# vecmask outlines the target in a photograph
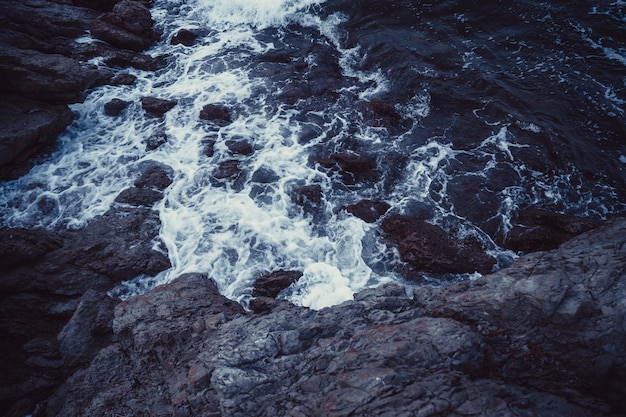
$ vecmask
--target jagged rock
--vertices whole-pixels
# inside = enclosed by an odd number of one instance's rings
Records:
[[[582,233],[590,230],[601,224],[599,220],[560,214],[538,209],[525,209],[515,213],[511,221],[515,225],[505,236],[497,235],[497,241],[504,247],[515,251],[526,252],[532,252],[557,248],[560,244]]]
[[[626,394],[626,283],[626,220],[620,219],[609,222],[595,230],[581,235],[565,243],[555,250],[531,253],[519,258],[508,268],[476,280],[437,288],[427,287],[416,293],[416,299],[429,313],[450,317],[472,325],[486,336],[493,349],[484,370],[496,377],[532,385],[555,393],[570,390],[589,393],[601,397],[613,404],[615,415],[623,415],[626,411],[622,399]],[[611,414],[598,408],[598,414]]]
[[[66,367],[74,368],[78,366],[87,365],[100,350],[110,344],[112,340],[113,310],[119,301],[111,298],[104,293],[100,293],[93,290],[87,290],[82,296],[72,317],[63,328],[57,337],[59,344],[59,349]]]
[[[215,147],[216,141],[208,138],[206,138],[202,141],[203,147],[203,154],[208,157],[213,157],[215,152]]]
[[[0,385],[0,412],[4,413],[16,401],[24,397],[41,401],[62,382],[72,368],[66,365],[55,343],[46,355],[34,351],[24,353],[23,346],[36,338],[41,341],[55,341],[58,334],[79,307],[81,296],[90,289],[102,292],[110,290],[117,281],[132,278],[141,274],[154,274],[170,267],[168,257],[153,247],[159,232],[159,219],[157,213],[147,209],[117,209],[95,219],[82,229],[51,231],[19,231],[12,229],[2,229],[3,245],[11,259],[3,259],[4,264],[0,273],[0,335],[5,340],[0,346],[0,371],[3,376]],[[84,341],[85,347],[94,346],[85,351],[93,352],[103,338],[95,335],[104,328],[98,323],[92,330],[93,341]],[[88,357],[68,347],[65,356],[73,363],[86,361]],[[101,307],[84,305],[85,309],[75,319],[83,322],[92,307],[98,311]],[[67,347],[72,338],[62,339],[62,345]],[[67,333],[78,334],[77,328]]]
[[[401,259],[405,262],[414,270],[440,274],[453,273],[472,273],[476,272],[485,273],[491,272],[496,262],[494,258],[486,254],[480,243],[470,237],[461,240],[457,240],[449,235],[441,228],[421,220],[401,215],[393,215],[388,217],[382,222],[381,227],[387,240],[397,246]]]
[[[280,270],[262,276],[255,280],[252,295],[254,297],[263,297],[276,298],[281,291],[300,279],[302,277],[303,273],[299,271],[290,271]]]
[[[171,40],[171,44],[174,45],[181,44],[185,46],[192,46],[197,38],[199,36],[192,31],[183,28],[178,31],[175,36],[173,36]]]
[[[139,52],[149,48],[158,38],[158,35],[152,31],[153,21],[149,9],[140,2],[131,0],[122,0],[114,6],[111,12],[103,14],[93,21],[90,28],[91,35],[114,46]]]
[[[421,286],[412,299],[401,286],[387,285],[355,294],[354,301],[316,311],[261,296],[253,309],[264,314],[247,314],[235,303],[221,296],[213,282],[198,274],[187,275],[139,297],[131,298],[116,307],[113,328],[116,341],[99,352],[86,370],[77,372],[48,402],[47,416],[67,416],[115,414],[186,415],[273,416],[425,415],[604,416],[623,416],[624,376],[626,369],[626,285],[622,278],[626,269],[626,220],[619,220],[571,241],[553,251],[522,256],[508,268],[480,279],[438,287]]]
[[[18,177],[30,168],[29,158],[39,154],[44,151],[51,149],[56,142],[56,138],[63,132],[72,119],[72,114],[68,107],[64,105],[47,104],[14,96],[0,95],[0,146],[0,180],[12,179]]]
[[[230,113],[229,109],[225,105],[217,104],[208,104],[202,107],[199,117],[203,120],[210,121],[220,126],[224,126],[229,124],[232,122]]]
[[[241,169],[239,166],[239,161],[235,160],[227,160],[220,163],[216,169],[212,173],[213,177],[217,179],[221,179],[232,178],[237,176],[241,173]]]
[[[104,113],[109,116],[116,116],[120,115],[123,110],[127,108],[130,103],[126,101],[119,99],[114,99],[104,104]]]
[[[363,200],[355,204],[342,207],[348,212],[368,223],[374,223],[388,211],[391,207],[388,203],[380,201],[367,200]]]
[[[5,269],[26,263],[31,263],[48,253],[61,247],[62,243],[61,239],[55,234],[49,231],[40,229],[9,228],[7,229],[0,229],[0,268]]]
[[[0,76],[5,80],[0,90],[9,93],[16,94],[41,101],[55,103],[68,103],[79,102],[84,99],[84,92],[89,88],[106,83],[113,76],[110,71],[86,64],[60,54],[46,54],[31,50],[25,50],[3,46],[0,55]]]
[[[145,97],[141,99],[142,107],[145,111],[154,116],[161,116],[173,108],[177,104],[177,100],[160,99],[153,97]]]

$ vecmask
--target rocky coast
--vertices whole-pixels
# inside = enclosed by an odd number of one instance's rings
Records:
[[[132,186],[121,191],[108,211],[81,228],[0,228],[0,415],[9,417],[134,416],[582,416],[626,416],[626,220],[620,218],[604,221],[563,215],[533,208],[517,211],[513,229],[490,236],[499,245],[522,255],[493,273],[497,261],[475,238],[457,239],[419,216],[394,213],[386,202],[365,199],[340,209],[376,226],[376,236],[396,249],[407,275],[480,273],[469,279],[433,284],[424,281],[389,284],[357,292],[350,301],[318,310],[297,306],[282,298],[280,293],[302,277],[302,270],[276,270],[257,279],[246,307],[220,294],[214,277],[198,273],[184,274],[170,283],[122,301],[108,294],[117,283],[139,276],[153,276],[171,267],[166,248],[159,238],[160,218],[154,206],[173,182],[171,168],[157,162],[145,163]],[[92,87],[135,83],[125,69],[159,70],[169,57],[142,54],[159,38],[146,0],[3,0],[0,11],[0,181],[18,178],[55,146],[56,139],[74,119],[70,105],[81,101]],[[377,161],[346,152],[314,157],[314,162],[349,185],[372,180]],[[363,104],[362,116],[374,126],[399,124],[399,117],[387,103],[372,100]],[[293,188],[293,203],[314,216],[324,200],[319,184],[308,184]],[[220,125],[232,122],[228,107],[205,105],[199,118]],[[147,112],[158,118],[175,106],[177,102],[145,96],[140,105]],[[217,167],[213,174],[217,181],[239,177],[241,161],[233,159]],[[227,146],[233,156],[250,155],[255,151],[246,141],[230,141]],[[129,105],[121,100],[106,103],[104,113],[115,118]],[[171,43],[193,44],[196,34],[182,30]],[[148,150],[162,145],[155,137],[147,142]],[[96,41],[80,41],[87,30]],[[206,155],[213,154],[214,142],[207,142]],[[41,212],[48,210],[46,199],[40,199]]]

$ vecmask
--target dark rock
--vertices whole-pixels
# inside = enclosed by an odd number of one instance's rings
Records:
[[[241,169],[239,167],[239,161],[235,160],[227,160],[220,163],[217,168],[213,172],[213,177],[217,179],[223,179],[235,177],[241,173]]]
[[[93,66],[59,54],[44,54],[36,51],[19,49],[11,47],[4,47],[0,52],[0,77],[5,80],[0,88],[0,92],[10,93],[50,103],[68,103],[79,102],[83,100],[85,90],[106,83],[112,76],[110,71]]]
[[[192,46],[197,38],[199,36],[192,31],[183,28],[178,31],[175,36],[173,36],[171,40],[171,44],[174,45],[181,44],[185,46]]]
[[[113,99],[104,105],[104,113],[109,116],[116,116],[120,115],[123,110],[127,108],[130,103],[126,101],[119,99]]]
[[[72,119],[72,114],[67,106],[42,103],[13,96],[0,95],[0,146],[0,180],[13,179],[25,173],[31,166],[30,158],[51,149],[56,142],[56,138],[63,132]]]
[[[149,9],[140,2],[131,0],[123,0],[114,6],[111,12],[103,14],[93,21],[90,28],[91,35],[114,46],[139,52],[147,49],[158,39],[158,35],[152,31],[153,21]]]
[[[402,121],[402,117],[398,112],[393,105],[386,101],[378,99],[372,99],[372,100],[360,103],[359,108],[365,120],[365,122],[373,126],[386,127],[394,127],[400,125]]]
[[[146,140],[146,150],[150,151],[158,149],[158,148],[166,143],[167,143],[167,136],[165,132],[157,132],[152,135]]]
[[[388,211],[391,207],[387,202],[368,200],[363,200],[355,204],[342,207],[348,212],[368,223],[374,223]]]
[[[173,108],[177,104],[177,100],[160,99],[153,97],[145,97],[141,99],[142,107],[145,111],[154,116],[161,116]]]
[[[262,276],[255,280],[252,293],[253,297],[263,297],[276,298],[281,291],[300,279],[303,274],[299,271],[288,271],[280,270]]]
[[[131,187],[122,191],[116,198],[115,202],[128,204],[139,207],[140,206],[150,207],[163,198],[163,194],[161,191],[148,188]]]
[[[145,209],[116,209],[96,218],[81,230],[37,231],[24,232],[17,241],[5,240],[4,244],[8,255],[12,253],[19,262],[9,262],[0,269],[0,335],[6,341],[0,345],[0,371],[3,377],[0,383],[0,410],[4,410],[13,402],[23,398],[44,400],[72,368],[64,365],[61,354],[56,347],[56,337],[78,308],[80,297],[89,289],[104,292],[110,290],[115,282],[144,274],[152,275],[170,267],[168,258],[160,251],[153,249],[153,242],[159,234],[158,213]],[[94,335],[106,327],[98,323],[92,329],[95,340],[105,340]],[[55,342],[45,353],[37,347]],[[11,230],[3,230],[4,237],[11,236]],[[21,348],[28,343],[28,353]],[[85,341],[86,346],[93,346],[91,342]],[[31,343],[36,338],[43,342]]]
[[[556,213],[538,209],[527,209],[516,212],[511,221],[515,225],[505,236],[498,236],[497,243],[504,247],[515,251],[530,252],[553,249],[568,240],[582,233],[593,229],[602,223],[598,220]]]
[[[348,185],[353,185],[360,182],[375,181],[380,175],[377,171],[376,162],[374,158],[353,153],[344,153],[335,153],[327,158],[317,157],[313,160],[331,172],[337,172],[340,176],[343,182]]]
[[[623,382],[626,375],[626,328],[624,319],[626,287],[623,277],[626,270],[626,220],[618,219],[564,243],[556,250],[528,254],[517,259],[510,267],[475,281],[461,283],[416,293],[417,301],[427,307],[427,311],[459,319],[474,326],[485,335],[493,350],[487,362],[485,372],[553,392],[574,390],[603,398],[614,406],[614,415],[624,415],[625,409],[622,400],[626,392]],[[597,407],[597,414],[613,415]]]
[[[237,154],[246,155],[250,155],[255,151],[252,147],[248,142],[242,141],[227,141],[226,144],[227,147],[232,153]]]
[[[65,366],[72,368],[87,365],[100,350],[110,344],[112,340],[113,310],[119,301],[111,298],[103,293],[99,293],[93,290],[88,290],[82,296],[72,317],[58,334],[59,350],[63,358]]]
[[[72,4],[82,7],[89,8],[101,11],[107,12],[112,10],[113,7],[121,0],[72,0]]]
[[[5,269],[21,264],[30,263],[42,257],[46,254],[62,247],[62,240],[54,233],[44,230],[31,230],[19,228],[10,228],[8,229],[0,229],[0,269]]]
[[[484,274],[491,272],[496,262],[494,258],[486,254],[480,243],[469,237],[459,241],[452,237],[439,227],[418,219],[400,215],[392,215],[382,222],[381,227],[387,240],[397,246],[401,259],[409,265],[413,270],[439,274],[454,273],[468,273],[479,272]]]
[[[232,122],[230,113],[229,108],[225,106],[220,104],[206,104],[202,109],[200,113],[200,119],[210,121],[220,126],[224,126],[229,124]]]
[[[207,139],[206,139],[202,141],[203,147],[203,154],[208,157],[213,157],[214,155],[215,140]]]
[[[250,181],[259,184],[270,184],[275,182],[279,180],[280,178],[274,171],[269,168],[265,167],[261,167],[255,171],[252,175]]]
[[[124,68],[131,67],[146,71],[155,71],[164,67],[166,64],[169,57],[167,56],[158,56],[154,57],[129,51],[119,50],[109,48],[102,54],[105,58],[104,62],[107,66]]]
[[[322,198],[322,190],[320,184],[312,184],[294,188],[292,194],[292,198],[295,203],[301,206],[306,206],[307,204],[311,204],[316,206],[321,204]]]
[[[115,76],[111,79],[110,84],[113,85],[133,85],[136,81],[137,77],[131,74],[127,73],[123,73]]]
[[[277,415],[330,416],[367,415],[433,415],[594,416],[623,415],[623,380],[626,367],[626,329],[624,322],[626,286],[621,278],[626,267],[626,220],[621,220],[561,246],[560,250],[522,256],[509,268],[481,279],[442,286],[422,286],[411,300],[401,286],[387,285],[356,294],[353,302],[315,311],[263,296],[251,300],[251,310],[264,314],[246,314],[239,305],[219,295],[216,285],[202,275],[191,274],[116,306],[113,330],[116,341],[99,352],[87,369],[74,374],[48,402],[47,416],[70,416],[111,414],[125,415],[136,409],[150,415],[186,415],[273,416]]]
[[[160,164],[154,164],[149,166],[142,172],[141,177],[133,184],[137,187],[142,188],[149,188],[162,191],[173,183],[171,178],[172,172],[171,168],[165,166]]]

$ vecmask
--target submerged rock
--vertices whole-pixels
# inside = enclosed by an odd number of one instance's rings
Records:
[[[382,222],[381,227],[387,240],[395,245],[398,249],[401,259],[409,265],[413,270],[439,274],[454,273],[452,274],[480,272],[484,274],[491,272],[496,262],[494,258],[486,254],[484,249],[478,241],[469,237],[462,240],[455,239],[439,227],[421,220],[401,215],[391,215]]]
[[[387,202],[368,200],[363,200],[358,203],[346,206],[342,208],[348,212],[368,223],[374,223],[388,211],[391,207]]]
[[[170,43],[173,45],[181,44],[185,46],[192,46],[198,36],[198,35],[191,31],[183,28],[178,31],[175,36],[173,36]]]
[[[303,273],[299,271],[290,271],[280,270],[262,276],[255,280],[252,295],[255,297],[263,297],[276,298],[281,291],[300,279],[302,277]]]

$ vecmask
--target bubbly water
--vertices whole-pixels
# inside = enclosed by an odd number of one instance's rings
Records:
[[[94,90],[83,103],[71,106],[77,118],[60,140],[58,150],[21,179],[0,184],[0,217],[4,225],[78,228],[110,208],[119,192],[135,183],[143,167],[154,161],[172,168],[174,181],[156,207],[162,222],[160,237],[167,248],[173,268],[153,278],[142,276],[117,288],[114,293],[125,296],[170,280],[186,272],[203,272],[215,279],[224,295],[245,303],[256,277],[280,269],[303,271],[303,278],[285,294],[293,302],[316,309],[340,303],[362,288],[403,279],[393,270],[398,256],[379,237],[376,224],[368,224],[340,209],[365,198],[385,200],[400,214],[429,213],[432,222],[456,221],[462,230],[479,236],[493,253],[503,253],[484,232],[462,201],[477,197],[470,189],[466,197],[454,198],[457,178],[473,176],[489,186],[500,177],[501,185],[492,187],[493,202],[485,202],[485,219],[497,219],[506,232],[513,210],[525,204],[602,217],[624,210],[623,199],[618,192],[620,182],[588,180],[577,162],[532,164],[535,146],[560,133],[543,113],[519,110],[514,98],[504,105],[493,91],[466,91],[472,102],[460,115],[448,109],[439,83],[446,82],[461,95],[464,87],[481,90],[495,70],[485,63],[485,50],[494,39],[445,41],[427,39],[426,19],[419,7],[392,2],[353,4],[349,2],[314,0],[157,0],[151,12],[164,37],[148,54],[172,54],[167,67],[155,72],[129,71],[139,78],[133,86],[107,86]],[[354,150],[375,156],[381,172],[367,181],[343,182],[314,163],[310,157]],[[611,143],[611,136],[622,134],[626,84],[597,82],[592,88],[602,95],[590,95],[614,128],[596,124],[596,140]],[[545,68],[523,55],[531,43],[510,37],[510,47],[519,52],[504,72],[520,72],[519,79],[541,72],[567,90],[574,72]],[[397,129],[365,122],[358,109],[358,103],[375,97],[392,98],[404,122]],[[601,52],[623,70],[626,53],[623,44],[614,45],[572,21],[570,31],[591,49]],[[321,209],[311,213],[293,202],[292,194],[295,187],[318,184],[324,196]],[[220,127],[199,119],[201,107],[210,103],[225,104],[231,111],[233,123]],[[139,101],[147,96],[179,101],[162,119],[145,115]],[[212,175],[219,163],[234,159],[243,172],[237,179],[217,179]],[[200,34],[193,46],[170,45],[169,39],[182,27]],[[119,118],[104,115],[102,105],[115,98],[132,102]],[[247,141],[255,151],[249,156],[231,154],[226,144],[229,140]],[[626,154],[622,145],[610,147],[616,178],[622,171]],[[473,20],[461,10],[437,19],[460,26]],[[146,151],[146,139],[156,134],[166,134],[167,142],[154,151]],[[403,9],[386,22],[375,17],[401,4],[414,14],[409,17]],[[584,13],[620,16],[621,2],[611,9],[596,7]],[[286,51],[291,62],[261,58],[276,51]],[[450,55],[460,59],[453,73],[444,66]],[[203,153],[207,140],[215,141],[214,154],[210,158]],[[326,61],[337,62],[340,75],[325,71]],[[302,65],[302,74],[283,69],[281,63]],[[387,36],[386,50],[376,46]],[[424,51],[410,50],[424,41]],[[571,53],[563,52],[559,59],[566,62]],[[399,59],[387,59],[390,49]]]

